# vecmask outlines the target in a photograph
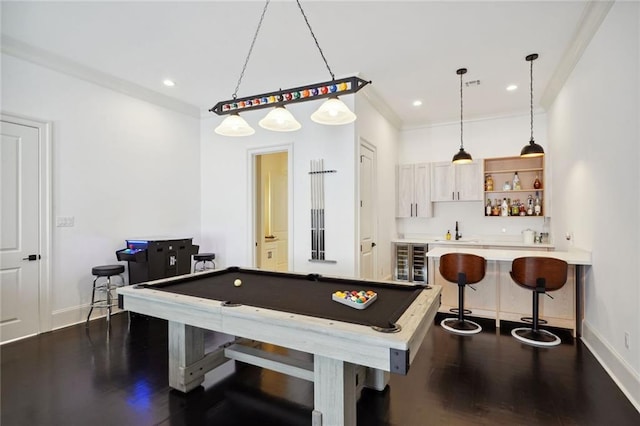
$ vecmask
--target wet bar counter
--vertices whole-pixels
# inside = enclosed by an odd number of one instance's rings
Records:
[[[531,316],[532,311],[531,292],[520,287],[510,278],[511,263],[516,257],[533,256],[553,257],[566,261],[569,265],[568,278],[564,287],[548,294],[554,298],[540,297],[540,317],[548,321],[548,325],[571,330],[574,337],[580,335],[583,315],[583,289],[584,269],[591,265],[591,253],[583,250],[560,251],[485,249],[481,248],[446,246],[434,248],[426,253],[429,263],[429,283],[442,285],[442,304],[439,312],[449,312],[449,309],[457,307],[457,285],[450,283],[443,279],[439,272],[439,258],[446,253],[468,253],[484,257],[487,261],[486,274],[482,281],[473,285],[476,291],[466,288],[465,293],[465,307],[472,311],[471,316],[494,319],[498,328],[501,321],[520,322],[522,317]]]

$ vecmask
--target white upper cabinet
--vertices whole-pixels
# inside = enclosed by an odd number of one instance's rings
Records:
[[[482,165],[478,162],[461,165],[455,165],[449,162],[444,162],[440,163],[433,163],[432,168],[431,193],[431,201],[437,202],[442,201],[480,201],[484,200],[483,193]]]
[[[396,217],[402,218],[417,217],[432,217],[432,208],[430,191],[431,187],[430,182],[431,175],[429,163],[423,164],[417,164],[401,165],[397,167],[397,196]]]
[[[455,192],[455,182],[454,167],[449,163],[432,163],[432,170],[431,193],[431,200],[435,202],[440,201],[451,201],[455,200],[454,196]]]

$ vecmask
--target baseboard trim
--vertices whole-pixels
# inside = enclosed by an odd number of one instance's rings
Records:
[[[89,309],[89,305],[83,305],[55,311],[52,314],[52,330],[55,330],[86,322]],[[102,308],[97,308],[92,312],[91,319],[92,320],[106,317],[106,309]],[[115,306],[112,310],[112,316],[122,311]]]
[[[587,321],[583,321],[582,334],[581,340],[594,356],[632,404],[640,413],[640,375],[623,359],[618,354],[589,324]]]

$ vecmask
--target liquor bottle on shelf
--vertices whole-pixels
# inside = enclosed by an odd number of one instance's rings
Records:
[[[517,170],[514,175],[513,182],[513,190],[521,190],[521,185],[520,181]]]
[[[542,186],[542,184],[537,174],[533,184],[534,189],[540,189]]]
[[[536,192],[536,195],[534,205],[534,213],[537,217],[538,216],[541,214],[541,207],[540,200],[538,192]]]
[[[492,208],[492,216],[500,216],[501,212],[501,210],[500,203],[498,197],[497,199],[496,197],[495,202]]]
[[[508,216],[509,214],[509,207],[507,203],[507,199],[505,198],[504,197],[501,206],[501,216]]]
[[[518,216],[519,214],[519,201],[518,199],[514,199],[511,205],[511,215],[514,216]]]
[[[486,191],[493,191],[494,189],[494,184],[492,176],[489,173],[485,178]]]
[[[527,204],[527,208],[526,212],[528,216],[529,216],[533,215],[534,211],[534,203],[533,198],[531,194],[528,195]]]
[[[487,216],[491,216],[492,214],[492,206],[491,199],[487,199],[487,202],[485,210],[485,215]]]

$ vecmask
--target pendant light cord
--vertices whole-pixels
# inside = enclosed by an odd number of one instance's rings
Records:
[[[531,133],[530,140],[534,142],[533,131],[533,61],[535,58],[531,60],[530,61],[530,127]]]
[[[245,72],[249,60],[262,24],[266,12],[271,0],[267,0],[264,7],[257,27],[254,35],[241,72],[232,97],[233,99],[237,99],[237,94]],[[299,8],[307,26],[312,36],[320,54],[330,75],[332,80],[335,80],[335,77],[313,31],[306,15],[299,1],[300,0],[295,0]]]
[[[305,13],[299,1],[300,0],[296,0],[296,2],[299,8],[308,28],[313,38],[321,56],[331,77],[332,80],[336,80],[334,74],[330,68],[330,67],[320,46],[316,37],[312,29]]]
[[[460,148],[462,151],[463,147],[463,77],[463,73],[460,73],[460,126],[460,142],[461,140]]]
[[[237,98],[237,94],[249,60],[251,54],[262,24],[266,11],[271,0],[267,0],[264,7],[257,27],[250,46],[249,51],[247,55],[240,75],[233,94],[232,96],[234,100]]]

